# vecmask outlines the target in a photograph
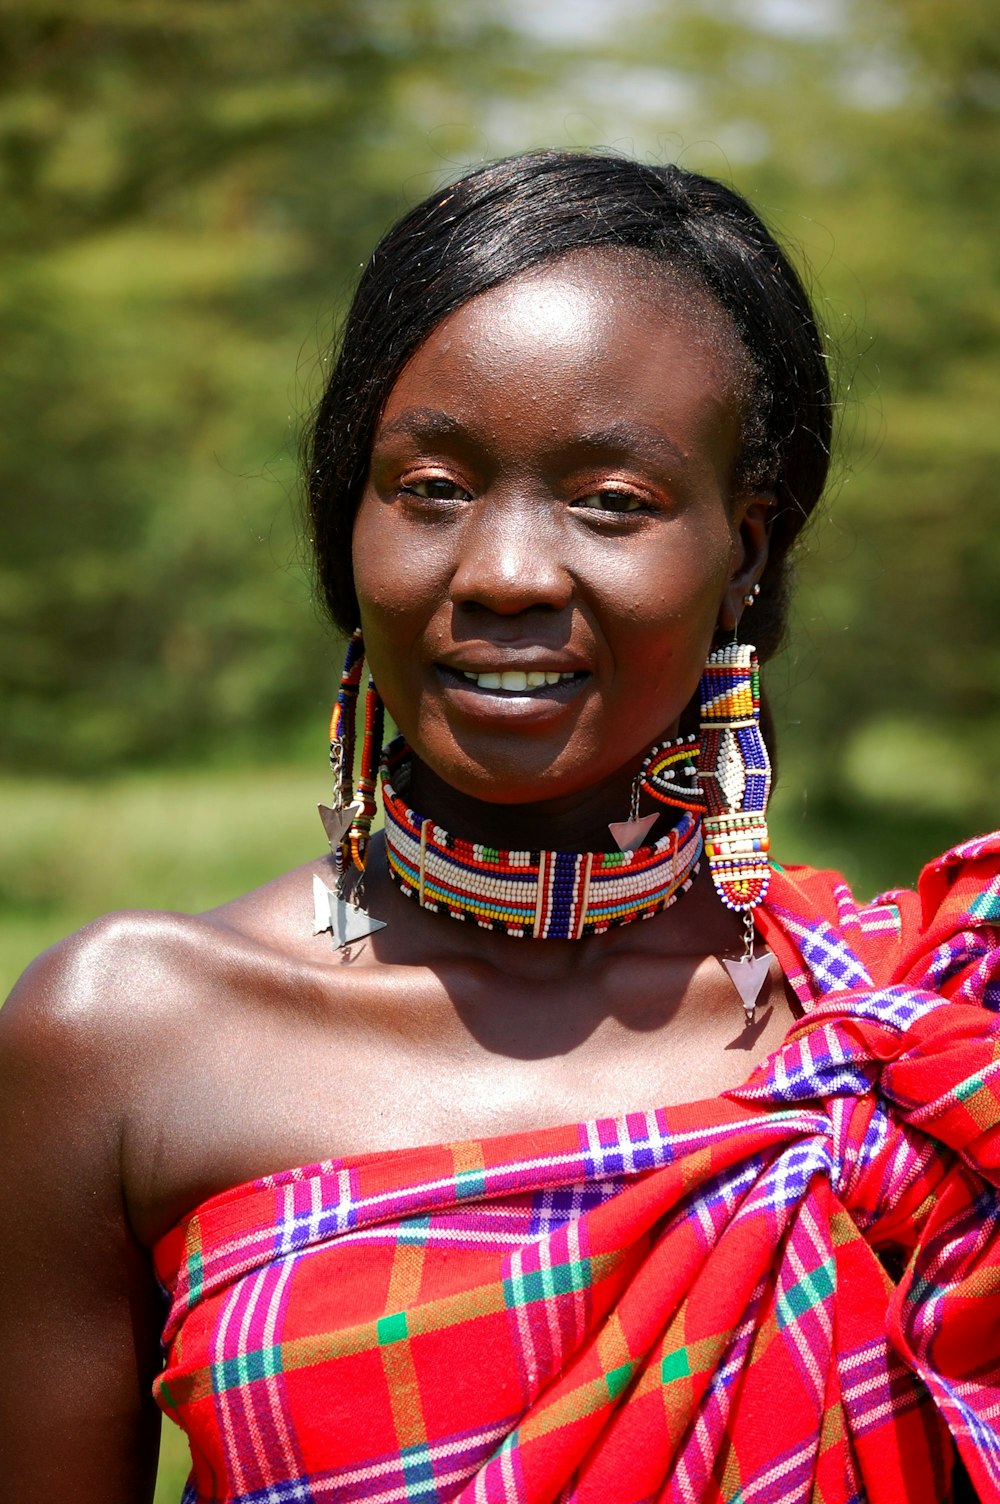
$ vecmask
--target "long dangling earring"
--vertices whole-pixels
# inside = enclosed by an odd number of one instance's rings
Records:
[[[384,922],[373,917],[361,907],[365,866],[372,821],[376,810],[375,791],[385,712],[373,680],[369,674],[365,705],[365,725],[356,797],[353,790],[357,706],[365,656],[362,632],[359,627],[350,639],[330,725],[330,762],[333,779],[333,807],[318,806],[338,873],[336,889],[331,891],[317,875],[313,881],[315,935],[329,930],[338,949],[386,926]],[[346,892],[347,878],[352,870],[360,874],[349,897]]]
[[[751,644],[734,643],[710,653],[701,682],[701,740],[698,774],[705,800],[705,851],[716,891],[725,906],[744,915],[745,949],[740,960],[722,960],[740,995],[748,1023],[753,1022],[756,1001],[768,973],[769,956],[755,957],[753,912],[766,896],[769,878],[769,837],[765,818],[771,779],[770,761],[760,728],[760,676],[756,650]],[[758,587],[743,603],[752,604]]]

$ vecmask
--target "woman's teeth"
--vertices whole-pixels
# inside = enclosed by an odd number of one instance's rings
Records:
[[[521,692],[547,685],[553,685],[576,678],[575,672],[523,671],[513,671],[477,673],[466,671],[461,671],[464,677],[483,689],[500,689],[508,691]]]

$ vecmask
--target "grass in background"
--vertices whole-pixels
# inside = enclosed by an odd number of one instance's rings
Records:
[[[0,981],[4,995],[33,955],[101,913],[120,908],[149,908],[197,912],[233,897],[322,852],[326,844],[314,806],[329,793],[322,758],[313,769],[300,766],[231,770],[150,772],[123,775],[98,784],[65,780],[0,778],[0,827],[5,831],[5,857],[0,883]]]
[[[160,1456],[154,1504],[178,1504],[190,1469],[190,1457],[185,1436],[173,1422],[163,1419]]]

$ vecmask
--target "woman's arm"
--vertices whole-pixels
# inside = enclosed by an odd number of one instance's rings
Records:
[[[159,1366],[159,1299],[148,1256],[131,1233],[124,1205],[121,1166],[129,1090],[128,1062],[136,1043],[136,1011],[128,1009],[127,919],[101,921],[40,958],[25,975],[0,1013],[0,1472],[6,1504],[40,1504],[71,1499],[76,1504],[135,1504],[153,1497],[160,1422],[149,1389]]]

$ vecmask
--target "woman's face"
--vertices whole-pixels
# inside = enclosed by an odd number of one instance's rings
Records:
[[[439,325],[412,357],[390,394],[375,437],[371,466],[354,531],[353,565],[369,664],[387,707],[422,762],[454,789],[481,800],[510,804],[559,799],[636,768],[648,746],[672,730],[694,692],[716,627],[732,628],[765,558],[768,497],[732,494],[731,478],[739,440],[738,358],[720,315],[636,261],[606,253],[579,253],[525,274],[471,300]]]

